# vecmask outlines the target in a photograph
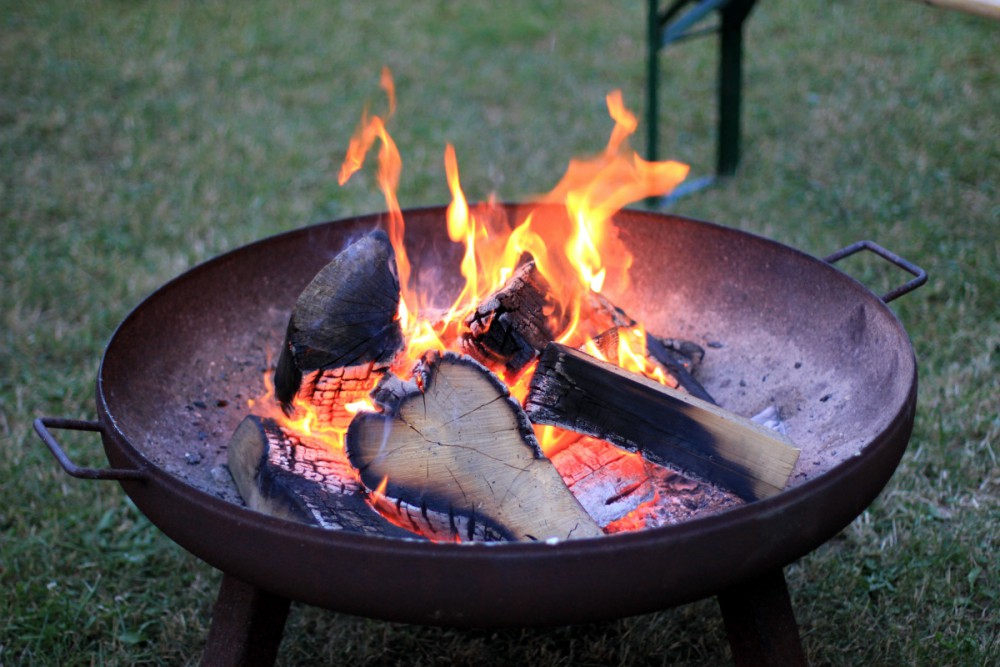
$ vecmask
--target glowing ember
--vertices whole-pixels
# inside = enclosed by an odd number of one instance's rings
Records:
[[[308,437],[324,443],[332,449],[343,449],[346,429],[333,426],[322,418],[320,408],[307,401],[296,400],[292,414],[286,414],[279,408],[276,396],[270,368],[262,374],[265,390],[264,395],[254,399],[248,399],[247,405],[258,416],[274,419],[285,431],[304,437]],[[375,407],[370,400],[364,399],[348,403],[344,406],[347,413],[354,414],[363,411],[375,411]],[[268,367],[272,366],[269,359]]]

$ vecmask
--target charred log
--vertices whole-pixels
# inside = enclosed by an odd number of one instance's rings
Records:
[[[629,452],[606,441],[581,435],[577,439],[550,456],[551,460],[576,498],[607,534],[672,525],[698,517],[707,516],[745,503],[737,495],[707,481],[688,477],[671,467],[651,462],[637,453]]]
[[[506,386],[483,366],[470,358],[450,353],[428,353],[415,372],[415,383],[387,380],[388,390],[375,392],[386,413],[359,413],[348,430],[346,451],[362,482],[385,507],[398,509],[400,521],[412,522],[413,528],[434,540],[473,540],[480,539],[537,540],[591,537],[603,534],[566,487],[557,471],[541,452],[531,426],[521,407],[510,397]]]
[[[668,386],[681,389],[694,396],[712,403],[716,402],[692,374],[694,368],[704,356],[704,349],[692,342],[658,337],[648,333],[643,337],[641,354],[654,366],[660,369]],[[592,341],[597,350],[604,359],[616,365],[620,365],[619,352],[619,340],[625,327],[615,326],[594,337]]]
[[[383,375],[388,370],[388,366],[373,361],[355,366],[330,368],[306,374],[297,395],[305,399],[316,408],[316,418],[320,426],[332,426],[345,431],[355,413],[348,408],[350,404],[366,400]]]
[[[520,266],[501,288],[485,299],[464,322],[470,328],[461,341],[462,351],[494,370],[502,369],[510,376],[515,376],[523,370],[554,337],[548,318],[558,308],[552,300],[549,286],[532,261],[528,261]]]
[[[648,529],[678,524],[695,518],[708,516],[746,503],[735,494],[703,480],[697,480],[681,474],[667,466],[651,465],[649,483],[653,490],[654,499],[644,503],[623,517],[604,526],[605,532],[610,534],[641,529]]]
[[[288,434],[273,420],[250,414],[239,424],[228,445],[228,468],[248,508],[273,516],[330,529],[345,530],[370,535],[412,537],[410,533],[389,523],[366,502],[364,493],[343,453],[314,442]]]
[[[693,374],[705,355],[704,348],[691,341],[657,336],[647,331],[644,340],[646,356],[659,366],[677,384],[671,383],[674,388],[679,387],[691,395],[714,404],[715,400]],[[602,336],[616,335],[619,328],[631,329],[641,324],[601,294],[591,292],[588,301],[591,311],[611,325]],[[613,357],[606,357],[614,361]]]
[[[660,338],[647,332],[645,338],[647,355],[652,359],[689,394],[700,399],[713,404],[717,403],[705,388],[693,377],[692,370],[695,364],[694,359],[700,360],[704,355],[704,350],[692,342],[673,339]]]
[[[779,492],[786,484],[799,453],[784,437],[733,413],[562,345],[551,343],[539,358],[525,407],[532,421],[539,424],[551,424],[603,439],[632,451],[638,451],[651,460],[701,477],[732,491],[747,500],[764,498]]]
[[[387,235],[381,231],[375,231],[348,246],[318,273],[300,295],[290,318],[274,377],[275,393],[284,410],[291,413],[293,400],[302,386],[304,375],[311,372],[321,374],[330,369],[366,369],[365,373],[385,371],[403,345],[403,337],[397,318],[400,290],[394,253]],[[324,394],[337,389],[322,388],[323,395],[314,401],[315,391],[325,383],[316,378],[307,399],[318,404],[331,397]],[[367,388],[374,386],[376,376]],[[361,371],[349,371],[355,376]]]

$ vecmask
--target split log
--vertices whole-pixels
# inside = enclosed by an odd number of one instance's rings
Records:
[[[302,396],[328,414],[332,405],[341,405],[364,396],[372,388],[403,346],[403,335],[397,318],[400,290],[395,257],[390,241],[383,231],[374,231],[350,245],[321,270],[299,296],[289,321],[274,377],[275,394],[286,413],[291,414],[293,401],[303,388]],[[340,415],[335,419],[330,415],[324,420],[345,428],[350,419]],[[342,395],[345,377],[353,383],[358,391]],[[313,376],[303,387],[303,375],[311,372]]]
[[[406,383],[390,379],[375,394],[385,413],[359,413],[351,424],[346,438],[346,453],[364,485],[389,509],[396,508],[401,521],[409,522],[417,531],[434,540],[475,540],[479,539],[540,540],[591,537],[604,534],[565,486],[557,471],[541,452],[528,419],[500,379],[470,357],[432,352],[426,355],[415,372],[416,382]]]
[[[343,453],[329,448],[320,443],[286,433],[274,420],[249,414],[238,426],[229,442],[227,455],[229,470],[244,501],[249,508],[273,516],[330,529],[344,530],[371,535],[402,537],[414,537],[411,533],[389,523],[366,502],[364,493]]]
[[[470,330],[460,340],[461,350],[495,371],[503,371],[508,380],[515,378],[539,355],[546,345],[554,340],[553,328],[561,329],[558,314],[553,327],[553,313],[559,313],[559,306],[552,298],[550,288],[532,260],[521,264],[502,287],[485,299],[465,321]],[[691,373],[704,356],[704,350],[693,342],[661,337],[646,333],[644,354],[674,380],[673,386],[682,388],[689,393],[710,402],[715,401]],[[582,317],[606,332],[595,338],[597,346],[609,346],[605,357],[616,363],[618,329],[637,327],[638,322],[601,294],[590,292]]]
[[[550,315],[559,308],[552,299],[550,287],[531,260],[520,266],[501,288],[485,299],[465,321],[470,331],[462,336],[461,350],[495,371],[503,369],[509,379],[522,371],[554,337],[549,321]]]
[[[744,499],[751,500],[768,497],[779,492],[786,484],[799,453],[783,436],[708,402],[671,389],[651,380],[562,345],[551,343],[539,358],[525,407],[533,423],[555,425],[606,440],[632,451],[641,451],[648,459],[694,474],[731,490]]]

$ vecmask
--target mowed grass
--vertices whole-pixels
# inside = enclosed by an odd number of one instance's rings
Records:
[[[0,434],[0,583],[0,664],[182,664],[198,662],[220,575],[172,543],[135,510],[117,484],[74,480],[63,474],[30,429],[37,415],[94,419],[94,380],[102,351],[116,324],[151,290],[201,260],[275,232],[385,207],[368,169],[342,189],[335,172],[365,103],[379,110],[378,71],[387,64],[395,74],[400,104],[391,128],[405,160],[400,199],[405,208],[447,202],[441,155],[446,141],[455,144],[467,195],[517,200],[552,187],[571,156],[599,151],[610,129],[603,96],[616,87],[640,113],[644,103],[644,2],[278,3],[0,2]],[[806,652],[814,665],[991,665],[1000,662],[998,546],[1000,405],[1000,196],[1000,24],[912,3],[764,1],[751,15],[747,32],[744,161],[737,178],[675,204],[672,211],[759,233],[820,256],[869,237],[929,270],[928,285],[892,304],[913,339],[920,372],[918,415],[908,452],[882,496],[838,537],[785,570]],[[726,663],[730,655],[716,603],[709,600],[660,613],[583,627],[473,632],[395,625],[293,605],[278,664],[646,665]],[[674,47],[663,57],[662,151],[706,175],[713,165],[714,44],[703,40]],[[868,256],[844,266],[881,293],[907,277]],[[58,436],[81,464],[103,465],[97,436],[61,432]]]

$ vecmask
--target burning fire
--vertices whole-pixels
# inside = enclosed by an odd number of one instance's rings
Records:
[[[411,266],[404,244],[405,222],[396,194],[402,169],[401,155],[386,126],[396,109],[395,87],[389,69],[383,69],[380,84],[388,100],[385,116],[370,114],[367,108],[350,143],[337,180],[343,186],[362,166],[377,141],[377,184],[385,198],[388,214],[387,234],[395,252],[401,291],[398,316],[407,346],[392,367],[398,375],[407,376],[415,361],[429,350],[459,349],[458,341],[465,328],[464,321],[488,295],[499,289],[527,255],[551,289],[553,312],[545,312],[555,339],[650,377],[665,382],[662,371],[645,358],[645,333],[641,328],[621,329],[615,354],[605,354],[593,339],[613,325],[605,314],[594,313],[590,299],[609,285],[626,286],[632,256],[620,239],[612,218],[622,207],[644,198],[668,193],[687,177],[688,166],[677,162],[648,162],[631,150],[627,141],[639,125],[634,114],[626,108],[620,91],[611,92],[605,100],[614,125],[604,150],[591,158],[571,160],[566,171],[553,190],[538,200],[539,205],[516,227],[497,221],[490,203],[471,208],[462,190],[456,153],[452,144],[444,148],[444,166],[451,197],[446,222],[449,239],[464,246],[460,270],[466,283],[450,307],[441,312],[422,308],[433,296],[419,293],[411,283]],[[297,400],[294,414],[288,418],[277,409],[271,414],[284,428],[327,441],[331,447],[342,448],[345,431],[320,424],[317,411],[306,401]],[[550,454],[564,446],[568,434],[554,427],[535,427],[543,450]],[[523,402],[533,370],[529,367],[506,380],[514,397]],[[265,374],[268,394],[256,403],[273,405],[273,385]],[[373,410],[369,401],[349,406],[353,410]]]
[[[539,203],[565,206],[566,216],[553,216],[549,210],[536,210],[514,229],[499,229],[470,207],[461,187],[456,154],[452,145],[445,146],[444,159],[446,175],[452,198],[446,220],[449,239],[465,246],[460,268],[466,284],[446,313],[423,317],[418,305],[427,301],[409,285],[410,265],[403,242],[405,223],[395,194],[401,167],[401,158],[382,118],[365,113],[351,142],[339,176],[341,185],[362,167],[366,155],[377,139],[381,144],[378,156],[378,184],[385,197],[389,215],[389,235],[397,256],[402,294],[399,315],[408,345],[399,367],[408,367],[428,349],[453,349],[463,321],[487,295],[501,287],[525,254],[529,254],[553,291],[558,310],[550,314],[557,341],[579,347],[608,327],[583,317],[589,292],[600,293],[611,276],[624,285],[632,257],[619,238],[611,217],[624,206],[643,198],[668,193],[687,176],[688,167],[680,162],[646,162],[627,146],[638,125],[635,115],[625,107],[620,90],[607,95],[608,112],[615,123],[605,150],[592,158],[571,161],[562,179]],[[644,359],[644,334],[636,332],[630,341],[622,336],[619,357],[627,368],[652,375],[656,373]],[[389,70],[383,69],[381,83],[388,96],[389,118],[395,107],[395,90]]]
[[[248,406],[261,416],[273,419],[285,430],[298,436],[312,439],[321,442],[334,449],[342,449],[347,428],[341,428],[333,425],[323,419],[319,408],[307,401],[295,400],[294,411],[290,416],[286,414],[279,408],[275,395],[275,389],[272,377],[271,360],[268,359],[267,368],[262,375],[265,389],[263,396],[247,400]],[[375,406],[368,398],[348,403],[343,408],[352,415],[364,411],[375,411]]]

